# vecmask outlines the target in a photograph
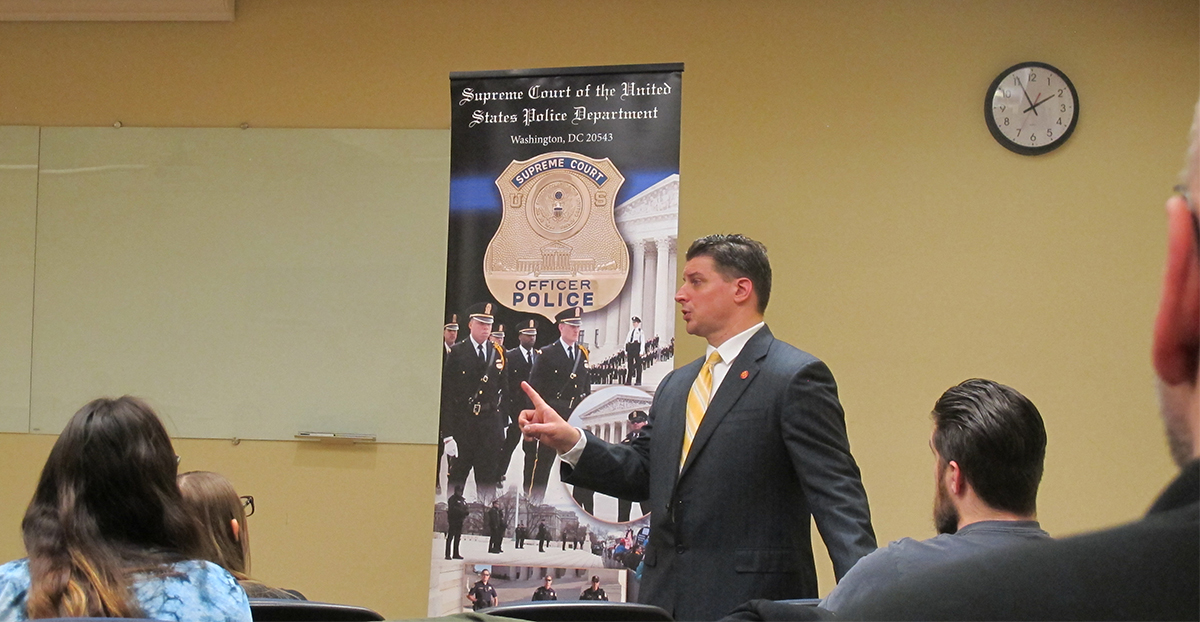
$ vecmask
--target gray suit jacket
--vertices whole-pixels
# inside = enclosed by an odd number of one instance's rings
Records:
[[[649,499],[653,515],[640,596],[642,602],[660,606],[681,620],[717,620],[748,599],[816,598],[818,593],[810,535],[810,515],[815,518],[839,578],[876,545],[860,473],[850,451],[835,382],[827,366],[818,359],[779,340],[765,326],[751,338],[731,366],[701,423],[685,466],[679,469],[688,393],[703,363],[701,358],[669,374],[658,387],[643,434],[630,445],[609,444],[590,434],[576,468],[563,463],[562,480],[633,501]]]

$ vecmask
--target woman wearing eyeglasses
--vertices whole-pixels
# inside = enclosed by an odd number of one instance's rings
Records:
[[[299,592],[270,587],[249,577],[250,555],[248,527],[246,517],[253,513],[253,497],[247,496],[239,497],[230,481],[220,474],[204,471],[193,471],[179,475],[178,482],[185,505],[200,524],[200,557],[223,567],[236,577],[250,598],[305,599]]]
[[[117,617],[196,622],[251,622],[247,597],[233,576],[216,564],[194,558],[197,534],[176,484],[177,459],[168,436],[156,414],[143,401],[127,396],[116,399],[101,398],[88,403],[70,419],[51,451],[21,525],[27,557],[0,566],[0,621],[63,617]]]

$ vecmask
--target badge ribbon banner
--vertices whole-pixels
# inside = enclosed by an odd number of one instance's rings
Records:
[[[654,386],[673,366],[682,64],[666,64],[451,73],[451,156],[442,399],[429,615],[460,613],[494,588],[500,603],[529,600],[549,567],[561,598],[575,601],[594,573],[610,600],[632,599],[649,519],[637,504],[561,484],[554,451],[520,438],[515,418],[528,403],[518,386],[537,368],[542,378],[570,378],[560,414],[608,442],[629,441],[644,424]],[[479,350],[504,363],[484,385]],[[479,586],[475,572],[490,567],[490,584]],[[572,318],[561,332],[555,319]],[[552,381],[557,394],[566,380]]]

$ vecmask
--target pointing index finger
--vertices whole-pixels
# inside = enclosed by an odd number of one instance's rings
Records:
[[[530,399],[535,409],[540,409],[548,406],[538,393],[531,387],[527,381],[522,381],[521,386],[524,391]]]

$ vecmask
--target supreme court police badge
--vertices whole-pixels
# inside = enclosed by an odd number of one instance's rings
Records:
[[[614,300],[623,288],[629,270],[629,253],[616,227],[613,202],[625,179],[609,159],[598,160],[573,152],[557,151],[523,161],[513,161],[495,181],[505,205],[500,226],[488,246],[484,259],[484,276],[490,291],[499,302],[514,310],[540,314],[552,320],[557,313],[566,307],[580,307],[586,312],[597,310]]]

